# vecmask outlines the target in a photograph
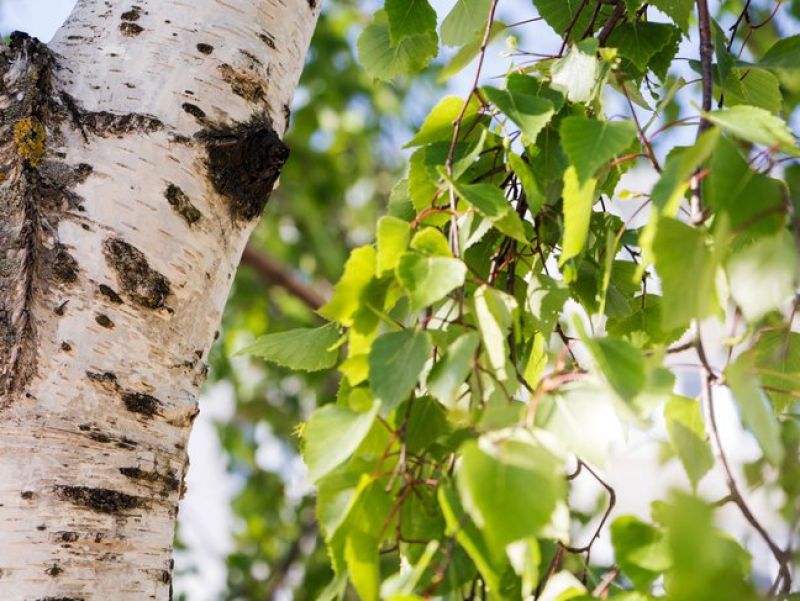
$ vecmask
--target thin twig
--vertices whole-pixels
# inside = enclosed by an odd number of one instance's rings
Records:
[[[448,178],[452,178],[454,157],[462,123],[472,97],[477,94],[480,77],[490,37],[495,14],[499,0],[492,0],[478,56],[478,63],[471,88],[454,123],[453,133],[445,164],[445,168]],[[449,184],[450,209],[452,213],[449,239],[451,250],[455,257],[460,257],[458,237],[457,201],[453,187]]]
[[[701,391],[703,404],[706,410],[707,420],[707,425],[710,431],[710,438],[717,458],[724,471],[727,485],[730,493],[729,498],[739,509],[745,519],[756,531],[768,547],[778,563],[778,576],[773,586],[777,592],[777,584],[783,581],[782,592],[788,592],[791,587],[792,578],[790,566],[791,554],[781,549],[754,515],[740,492],[723,447],[716,418],[712,387],[713,379],[705,367],[701,367],[701,372],[703,383]]]

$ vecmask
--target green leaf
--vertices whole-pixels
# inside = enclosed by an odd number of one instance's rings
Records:
[[[680,29],[672,28],[672,35],[669,41],[659,50],[654,54],[648,62],[647,67],[663,82],[665,81],[679,49],[682,37]]]
[[[664,417],[670,441],[694,488],[702,478],[714,466],[714,459],[706,437],[700,403],[696,400],[676,395],[673,395],[665,406]]]
[[[369,432],[378,409],[376,402],[370,411],[359,413],[345,407],[334,405],[326,405],[313,412],[306,426],[304,436],[304,459],[309,471],[309,479],[314,483],[343,463],[355,452]]]
[[[396,45],[392,45],[389,30],[389,26],[385,23],[378,21],[364,29],[357,42],[359,60],[368,75],[376,79],[389,80],[398,76],[412,74],[424,68],[437,53],[438,49],[438,40],[435,32],[408,36],[399,41]]]
[[[669,218],[660,218],[653,246],[656,269],[662,281],[663,295],[663,304],[668,310],[662,312],[662,326],[669,329],[686,326],[693,319],[702,319],[712,314],[717,304],[714,286],[714,278],[716,266],[711,250],[706,246],[706,235],[704,231],[689,226],[675,219]]]
[[[595,338],[586,340],[586,344],[592,355],[598,368],[609,384],[622,400],[630,404],[643,389],[647,382],[646,366],[641,351],[624,341],[607,338]]]
[[[458,96],[448,95],[443,98],[431,111],[425,119],[422,125],[411,141],[407,142],[406,147],[414,147],[445,140],[449,143],[452,138],[454,124],[464,105],[464,100]],[[479,102],[472,96],[465,111],[462,123],[465,129],[469,129],[477,118],[480,107]]]
[[[800,150],[797,146],[796,141],[784,120],[763,109],[747,105],[740,105],[716,111],[705,114],[706,118],[737,137],[750,142],[776,148],[782,151],[795,156],[800,156]]]
[[[572,116],[562,119],[559,132],[564,149],[570,162],[574,167],[581,182],[585,182],[596,174],[599,169],[628,148],[636,137],[637,131],[635,124],[631,121],[602,121],[576,116]]]
[[[662,297],[648,292],[646,297],[638,296],[630,300],[631,313],[618,318],[609,318],[606,325],[607,331],[610,336],[627,340],[635,346],[643,349],[668,344],[678,339],[683,332],[685,328],[669,329],[662,328],[662,311],[667,310],[663,306]]]
[[[569,288],[561,280],[555,280],[544,273],[532,274],[528,287],[525,305],[526,315],[532,319],[535,328],[542,333],[546,340],[550,339],[566,302],[570,296]]]
[[[531,95],[545,99],[551,102],[556,112],[558,112],[563,108],[565,101],[564,95],[551,87],[543,80],[532,76],[519,73],[510,73],[506,79],[506,87],[509,92],[513,94]]]
[[[522,373],[522,376],[529,386],[534,389],[538,386],[547,365],[548,358],[546,348],[546,343],[544,335],[540,332],[535,332],[532,338],[530,351]]]
[[[330,323],[318,328],[302,328],[266,335],[259,338],[251,345],[243,349],[240,353],[256,355],[266,360],[291,369],[312,372],[331,368],[335,365],[338,355],[335,345],[339,338],[338,330],[335,324]]]
[[[650,0],[650,4],[660,10],[673,20],[673,21],[684,33],[688,35],[689,29],[689,21],[694,5],[694,0]]]
[[[596,179],[590,178],[581,184],[575,167],[571,165],[566,171],[564,175],[563,206],[564,216],[564,237],[559,264],[563,265],[567,260],[578,255],[582,252],[587,240],[593,205],[595,200],[595,191]]]
[[[797,281],[797,248],[791,235],[783,230],[779,235],[759,238],[752,244],[733,253],[727,262],[727,271],[731,294],[747,320],[751,322],[757,321],[771,311],[778,309],[795,294]]]
[[[502,192],[498,187],[490,184],[465,184],[454,182],[452,183],[458,195],[462,198],[492,223],[498,231],[520,242],[527,243],[527,238],[522,221]]]
[[[458,489],[465,508],[494,549],[502,549],[509,543],[538,534],[549,522],[556,505],[564,496],[566,488],[561,462],[547,450],[532,440],[522,439],[510,439],[494,440],[484,437],[477,441],[469,441],[461,447],[461,460],[456,469]]]
[[[471,372],[475,353],[481,338],[477,332],[468,332],[459,337],[449,345],[445,354],[433,367],[427,379],[427,387],[429,392],[447,407],[452,406],[456,399],[459,389]]]
[[[437,496],[447,525],[447,533],[455,538],[474,563],[490,590],[500,590],[500,573],[501,569],[495,555],[490,551],[485,540],[476,526],[465,513],[456,493],[450,485],[445,485],[438,488]]]
[[[669,549],[662,533],[654,527],[632,516],[620,516],[611,525],[611,538],[615,553],[615,558],[624,575],[629,578],[637,590],[649,592],[649,587],[658,576],[669,568],[671,563]]]
[[[408,247],[411,231],[409,223],[395,217],[385,216],[379,219],[377,227],[377,243],[376,266],[378,276],[394,270],[398,263],[401,255]]]
[[[536,216],[547,201],[540,190],[535,177],[531,168],[520,156],[513,152],[507,154],[509,165],[519,180],[525,193],[528,209],[532,216]]]
[[[498,290],[484,285],[475,292],[473,297],[474,309],[486,353],[491,367],[497,379],[501,381],[507,381],[511,376],[507,369],[507,362],[508,350],[506,337],[513,320],[513,313],[517,306],[514,298]]]
[[[575,22],[569,39],[579,38],[588,26],[592,11],[586,8],[582,0],[533,0],[539,14],[545,21],[559,36],[563,35],[570,23]]]
[[[551,84],[553,88],[564,93],[571,102],[582,103],[589,103],[597,94],[599,90],[599,80],[602,74],[600,64],[595,55],[596,49],[596,40],[590,39],[571,47],[566,56],[558,60],[553,64],[551,74]]]
[[[349,578],[362,601],[378,601],[380,585],[379,556],[378,542],[374,537],[358,530],[353,530],[347,535],[345,550],[345,557],[347,564]]]
[[[418,378],[431,353],[431,344],[427,333],[411,328],[402,331],[383,334],[374,341],[369,357],[369,366],[370,388],[376,398],[382,402],[381,413],[386,415],[408,398],[416,386]]]
[[[613,439],[623,434],[610,391],[602,384],[593,380],[581,382],[570,383],[559,387],[553,394],[544,396],[540,401],[536,411],[536,426],[554,434],[571,452],[586,460],[601,466],[606,464]]]
[[[433,227],[427,227],[418,231],[414,235],[410,243],[411,248],[425,255],[444,257],[452,257],[452,253],[450,249],[448,241],[444,234],[440,230]]]
[[[733,69],[723,85],[725,103],[727,106],[752,105],[776,114],[781,111],[783,103],[780,87],[780,82],[776,76],[769,71],[752,69]]]
[[[672,26],[664,23],[646,22],[634,22],[623,24],[615,28],[608,40],[608,45],[617,48],[620,54],[631,61],[641,72],[645,71],[651,58],[674,39],[676,29]]]
[[[390,36],[392,45],[396,45],[406,38],[419,34],[435,33],[436,25],[436,13],[427,0],[386,0],[385,8],[388,19]]]
[[[436,81],[441,84],[454,75],[458,73],[473,61],[479,54],[483,39],[483,31],[478,30],[474,35],[470,42],[463,45],[459,50],[442,69]],[[492,25],[488,41],[489,44],[495,40],[497,36],[508,29],[508,26],[501,22],[495,21]]]
[[[363,246],[353,250],[345,265],[344,273],[335,287],[332,297],[326,305],[319,309],[318,313],[329,320],[338,322],[346,326],[351,326],[353,322],[353,316],[360,307],[362,294],[366,291],[373,279],[376,269],[376,250],[371,246]]]
[[[449,434],[450,429],[442,406],[431,398],[426,396],[415,400],[411,403],[410,413],[406,425],[405,440],[409,451],[422,453],[440,437],[445,437]]]
[[[449,46],[461,46],[472,41],[477,32],[485,29],[488,18],[491,0],[456,0],[455,6],[445,18],[441,26],[441,34],[443,43]]]
[[[745,354],[741,356],[726,369],[726,379],[739,408],[742,420],[746,427],[754,434],[766,458],[774,465],[779,465],[784,455],[784,449],[781,443],[780,428],[772,407],[763,391],[758,385],[755,375],[753,360],[750,355]]]
[[[675,501],[668,505],[664,502],[658,512],[659,521],[667,526],[665,539],[668,545],[671,564],[669,575],[669,600],[674,601],[715,601],[725,599],[755,601],[761,597],[753,590],[750,567],[750,556],[735,540],[731,534],[720,531],[715,526],[714,508],[704,500],[675,492]]]
[[[759,66],[773,69],[789,71],[795,71],[800,70],[800,34],[791,36],[780,38],[775,43],[758,62]]]
[[[417,253],[409,252],[401,255],[396,270],[397,278],[408,294],[413,309],[420,309],[433,304],[464,283],[467,269],[465,264],[460,259],[427,256]]]
[[[548,124],[555,112],[553,105],[549,100],[529,94],[518,93],[507,90],[501,90],[490,87],[484,87],[481,91],[491,103],[499,109],[521,129],[524,144],[533,144],[541,130]]]
[[[692,175],[699,165],[711,155],[719,138],[719,131],[715,128],[704,132],[693,146],[687,147],[677,147],[669,154],[660,178],[653,188],[652,193],[653,201],[657,208],[664,210],[672,217],[677,210],[677,205],[688,187]]]
[[[721,138],[709,163],[710,172],[704,186],[704,200],[718,216],[724,214],[731,228],[745,228],[741,236],[749,239],[777,232],[783,225],[785,218],[783,214],[783,189],[780,183],[766,175],[754,171],[742,155],[736,143],[726,138]]]
[[[779,329],[765,331],[760,337],[754,350],[754,367],[763,385],[770,388],[767,393],[775,405],[777,411],[781,412],[790,407],[800,395],[800,333],[786,331]]]
[[[782,227],[784,219],[782,214],[783,202],[783,189],[779,182],[752,169],[741,153],[736,142],[727,138],[720,138],[716,149],[709,162],[710,173],[704,181],[703,199],[718,214],[724,213],[730,227],[734,229],[746,226],[745,235],[752,237],[774,233]]]

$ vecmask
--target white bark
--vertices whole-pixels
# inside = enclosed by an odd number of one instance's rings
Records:
[[[33,42],[21,40],[5,51],[0,120],[0,599],[11,601],[165,600],[171,596],[171,551],[178,500],[187,465],[186,444],[211,345],[239,258],[283,155],[276,135],[283,136],[290,102],[319,9],[315,0],[81,0],[51,45],[57,64],[43,70]],[[37,126],[46,128],[45,156],[39,157]]]

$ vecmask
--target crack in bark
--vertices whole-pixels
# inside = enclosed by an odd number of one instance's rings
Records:
[[[88,140],[88,133],[100,136],[156,131],[163,128],[162,121],[147,115],[84,111],[69,95],[58,91],[54,75],[58,68],[57,56],[38,40],[20,32],[13,32],[8,46],[0,46],[0,410],[8,405],[12,396],[21,391],[36,371],[36,323],[33,316],[35,294],[53,285],[68,286],[79,279],[79,265],[56,237],[58,219],[67,209],[82,210],[81,199],[72,189],[92,173],[92,166],[85,164],[70,167],[56,150],[63,142],[61,126],[69,122]]]
[[[34,371],[35,325],[31,315],[31,309],[42,241],[40,237],[40,211],[36,204],[36,190],[42,183],[38,168],[46,152],[46,124],[49,111],[50,74],[54,57],[36,40],[15,32],[11,37],[11,44],[0,53],[0,100],[3,110],[0,126],[0,272],[0,393],[0,408],[5,405],[6,394],[20,390]]]

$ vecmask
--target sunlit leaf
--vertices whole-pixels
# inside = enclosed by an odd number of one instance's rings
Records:
[[[338,329],[332,323],[318,328],[303,328],[262,336],[249,346],[243,349],[241,353],[256,355],[266,360],[291,369],[307,371],[317,371],[334,367],[338,354],[334,347],[339,337]]]
[[[369,356],[369,369],[370,387],[376,399],[382,401],[381,412],[387,414],[409,397],[417,384],[417,380],[430,354],[431,344],[427,333],[411,328],[396,332],[386,333],[376,339]]]

